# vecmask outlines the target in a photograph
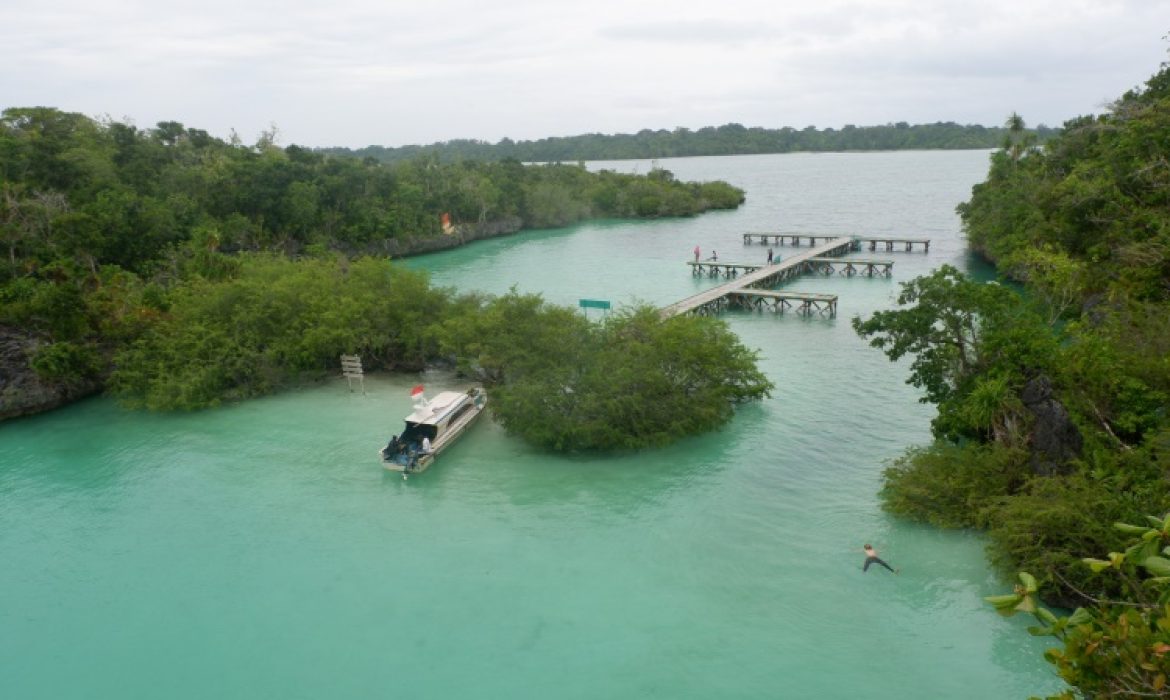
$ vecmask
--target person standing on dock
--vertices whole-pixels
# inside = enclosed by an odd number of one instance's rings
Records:
[[[877,552],[868,542],[863,548],[866,558],[863,567],[863,573],[867,571],[870,565],[875,563],[879,564],[895,574],[899,573],[899,570],[894,569],[887,563],[879,557]]]
[[[693,252],[694,252],[695,262],[699,262],[699,259],[701,254],[701,250],[699,245],[696,245]]]
[[[770,247],[768,250],[767,259],[767,264],[770,265],[773,263],[773,257],[774,253],[773,248]]]

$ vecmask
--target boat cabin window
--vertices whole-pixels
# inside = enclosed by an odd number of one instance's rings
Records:
[[[437,430],[436,426],[414,423],[408,424],[399,438],[402,443],[408,444],[415,442],[420,442],[424,436],[432,440],[436,440]]]
[[[463,415],[473,410],[475,406],[469,403],[462,406],[457,410],[454,413],[447,421],[448,424],[454,423]]]

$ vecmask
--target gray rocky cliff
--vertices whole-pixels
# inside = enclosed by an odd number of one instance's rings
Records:
[[[47,382],[42,380],[30,366],[30,361],[44,341],[18,329],[0,327],[0,420],[38,413],[56,408],[97,392],[101,390],[101,383],[96,380],[85,382]]]
[[[1071,473],[1072,469],[1071,461],[1082,454],[1083,439],[1079,430],[1071,420],[1065,407],[1054,398],[1051,382],[1047,377],[1041,376],[1030,380],[1021,393],[1021,400],[1033,418],[1032,434],[1030,439],[1031,465],[1033,473],[1047,476]]]

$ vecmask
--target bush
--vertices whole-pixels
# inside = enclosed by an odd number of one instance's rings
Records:
[[[1006,573],[1025,569],[1038,577],[1042,597],[1056,604],[1068,607],[1085,602],[1071,587],[1099,597],[1120,595],[1116,579],[1094,573],[1080,562],[1086,555],[1102,552],[1117,551],[1124,545],[1124,536],[1111,525],[1115,522],[1140,519],[1140,512],[1108,488],[1090,478],[1078,475],[1067,477],[1035,477],[1018,494],[1005,498],[986,512],[991,561]]]
[[[39,378],[46,381],[70,383],[85,382],[98,376],[101,370],[101,359],[99,353],[91,346],[68,342],[56,342],[41,347],[31,360],[31,366]]]
[[[171,295],[168,315],[134,344],[118,354],[112,387],[126,402],[155,409],[192,409],[215,405],[221,401],[264,394],[301,375],[319,373],[338,366],[340,353],[361,354],[370,366],[418,368],[437,353],[432,326],[440,322],[448,304],[449,292],[431,287],[425,275],[373,259],[339,263],[331,260],[290,261],[266,256],[244,256],[239,278],[218,282],[201,279],[183,284]]]
[[[1021,486],[1027,476],[1026,453],[1022,450],[986,445],[971,444],[960,446],[938,442],[930,447],[911,449],[884,471],[884,486],[881,494],[884,508],[893,514],[945,528],[980,527],[986,509]]]
[[[683,436],[716,429],[732,417],[734,402],[765,397],[773,386],[756,368],[756,354],[743,347],[723,322],[711,318],[681,317],[662,320],[656,309],[646,306],[614,312],[602,323],[590,323],[574,310],[545,304],[537,295],[519,295],[514,292],[482,305],[476,312],[450,320],[444,327],[444,347],[465,359],[463,364],[493,382],[493,414],[505,429],[533,444],[555,450],[626,449],[664,445]]]

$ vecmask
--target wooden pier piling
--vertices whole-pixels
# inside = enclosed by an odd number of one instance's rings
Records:
[[[808,260],[804,263],[805,271],[829,275],[836,273],[848,276],[860,275],[871,276],[892,276],[893,261],[881,260],[846,258],[816,257]]]
[[[756,311],[771,311],[775,313],[783,313],[787,310],[792,309],[801,314],[808,315],[815,313],[832,317],[836,316],[838,295],[832,294],[746,289],[728,293],[727,298],[729,305]]]
[[[687,264],[691,266],[693,276],[699,276],[716,277],[721,276],[729,278],[748,273],[758,270],[762,265],[708,261],[688,261]]]
[[[794,247],[815,246],[819,243],[837,239],[842,236],[819,234],[812,234],[785,232],[749,232],[743,234],[743,241],[746,246],[755,243],[766,245],[789,245]],[[901,249],[907,252],[912,252],[916,246],[921,246],[924,252],[929,252],[931,239],[896,236],[850,236],[854,243],[852,250],[859,251],[867,248],[871,251],[883,250],[889,252]]]

